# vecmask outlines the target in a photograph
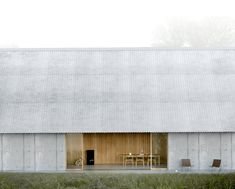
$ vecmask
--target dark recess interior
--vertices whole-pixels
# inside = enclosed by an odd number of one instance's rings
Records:
[[[88,150],[86,151],[87,165],[94,165],[94,150]]]

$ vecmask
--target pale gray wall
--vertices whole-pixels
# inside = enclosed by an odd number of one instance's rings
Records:
[[[213,159],[222,159],[221,166],[222,169],[235,169],[235,133],[170,133],[168,136],[168,169],[181,169],[181,159],[191,159],[192,169],[199,170],[197,169],[204,170],[209,169],[212,163]]]
[[[0,170],[3,171],[39,171],[62,170],[66,170],[66,153],[65,138],[64,134],[0,134]],[[168,169],[181,169],[181,159],[185,159],[187,158],[191,159],[192,165],[192,169],[199,170],[199,169],[204,170],[208,169],[214,158],[222,159],[222,169],[235,169],[235,133],[169,133],[168,138]]]
[[[73,132],[77,133],[92,132],[223,132],[235,132],[235,49],[178,49],[132,48],[109,49],[0,49],[0,133],[64,133]]]
[[[17,171],[38,171],[61,170],[65,170],[66,166],[65,139],[64,134],[0,134],[0,171],[10,171],[12,170]]]

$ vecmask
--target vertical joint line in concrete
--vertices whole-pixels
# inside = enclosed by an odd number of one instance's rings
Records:
[[[233,133],[231,133],[231,169],[233,169]]]
[[[23,134],[23,170],[25,170],[25,134]]]
[[[58,132],[56,135],[56,170],[58,170],[58,165],[57,161],[58,157],[57,158],[58,151],[58,147],[57,143],[58,141],[57,136],[58,138]]]
[[[189,133],[187,133],[187,157],[189,160]]]
[[[222,134],[220,132],[220,160],[222,157],[221,158],[222,154],[221,150],[222,151],[221,147],[222,145],[221,139],[222,141],[222,135],[221,137]]]
[[[3,135],[5,134],[2,134],[1,137],[1,170],[3,170]]]
[[[200,169],[200,133],[198,133],[198,169]]]
[[[35,140],[36,135],[35,137],[36,134],[33,134],[34,144],[34,169],[36,172],[36,138]]]

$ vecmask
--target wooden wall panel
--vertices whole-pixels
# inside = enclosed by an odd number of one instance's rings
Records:
[[[167,157],[168,145],[167,140],[168,142],[168,136],[167,134],[159,133],[153,133],[152,136],[152,153],[155,154],[160,154],[160,159],[161,163],[167,164]]]
[[[82,154],[82,147],[83,143],[82,134],[67,134],[66,137],[66,142],[67,158],[67,164],[69,165],[73,165],[78,158],[78,156]]]
[[[86,150],[94,150],[95,152],[95,164],[122,164],[122,159],[120,155],[120,154],[131,153],[139,153],[142,151],[145,153],[150,153],[150,135],[149,133],[143,134],[115,133],[116,134],[112,133],[108,134],[107,133],[103,134],[83,134],[84,154],[84,163],[86,163],[86,159],[85,154],[86,154]]]

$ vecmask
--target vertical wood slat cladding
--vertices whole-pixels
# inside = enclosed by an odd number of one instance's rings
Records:
[[[167,156],[168,148],[167,150],[168,142],[168,135],[163,133],[153,133],[152,136],[152,153],[155,154],[160,154],[160,159],[161,163],[167,164]]]
[[[120,154],[131,153],[135,154],[139,153],[143,151],[145,153],[150,153],[150,134],[148,133],[142,133],[138,134],[134,133],[133,134],[127,133],[114,133],[106,134],[108,133],[102,134],[95,134],[91,133],[93,134],[83,134],[84,154],[84,163],[86,163],[85,155],[86,150],[94,150],[95,152],[95,164],[122,164],[122,160],[120,156]]]
[[[70,165],[74,164],[74,163],[78,158],[79,155],[82,154],[82,134],[66,134],[66,140],[67,160],[67,164]]]

